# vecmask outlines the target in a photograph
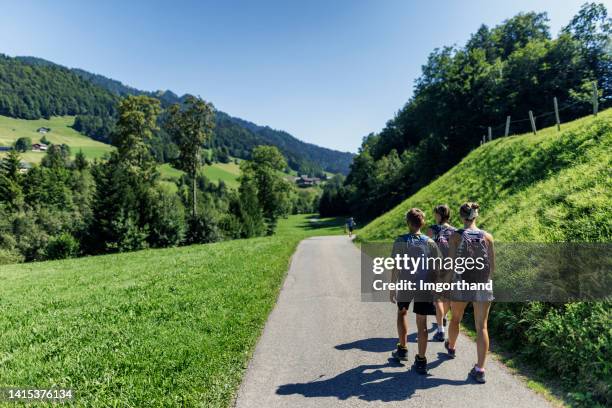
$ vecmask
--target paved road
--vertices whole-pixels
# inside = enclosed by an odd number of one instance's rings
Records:
[[[429,376],[421,376],[409,369],[416,350],[415,324],[411,321],[409,340],[409,364],[404,367],[387,359],[396,345],[395,306],[389,303],[366,303],[360,301],[360,252],[345,236],[311,238],[302,242],[294,255],[289,272],[275,308],[270,316],[237,396],[236,404],[237,408],[286,407],[396,407],[549,407],[548,402],[530,390],[497,361],[489,359],[487,370],[488,381],[485,385],[473,383],[466,375],[475,361],[475,346],[470,339],[462,335],[458,343],[458,357],[453,360],[446,359],[442,343],[430,342],[427,352],[430,371]]]

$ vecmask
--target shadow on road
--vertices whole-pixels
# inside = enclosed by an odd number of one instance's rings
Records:
[[[364,351],[377,353],[382,352],[390,352],[396,349],[397,342],[397,338],[371,338],[359,340],[353,342],[342,344],[335,346],[335,349],[340,350],[349,350],[356,349]],[[412,333],[407,336],[407,342],[412,343],[417,343],[417,333]],[[429,329],[428,334],[436,330],[434,329]],[[434,342],[431,338],[427,341]]]
[[[345,400],[353,396],[365,401],[380,401],[385,402],[406,400],[412,396],[417,389],[426,389],[443,385],[461,386],[470,383],[469,379],[461,380],[451,380],[420,375],[413,370],[384,372],[384,369],[401,366],[390,358],[386,364],[374,365],[362,365],[344,372],[332,378],[303,383],[287,384],[279,386],[276,392],[279,395],[285,395],[300,394],[307,398],[320,397],[334,397],[340,400]],[[438,353],[438,359],[428,365],[431,370],[445,361],[445,353]]]

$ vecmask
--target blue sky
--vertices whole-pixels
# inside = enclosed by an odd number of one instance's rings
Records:
[[[371,0],[295,1],[127,1],[0,1],[0,52],[10,55],[34,55],[71,67],[78,67],[110,77],[144,90],[170,89],[177,93],[193,93],[213,102],[218,109],[254,122],[285,130],[303,140],[339,150],[356,151],[364,135],[379,130],[411,96],[413,83],[429,53],[436,47],[464,43],[482,22],[493,26],[521,11],[548,11],[553,35],[576,13],[583,1],[504,0],[448,1]],[[607,10],[612,10],[612,0],[606,0]]]

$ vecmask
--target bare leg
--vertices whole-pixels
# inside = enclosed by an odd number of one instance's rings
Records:
[[[439,328],[444,327],[443,324],[443,319],[446,313],[445,314],[444,306],[444,302],[440,300],[436,301],[433,301],[436,309],[436,321]]]
[[[451,302],[450,307],[452,315],[451,321],[449,325],[449,331],[448,336],[449,348],[454,349],[459,333],[459,326],[463,316],[465,309],[467,305],[467,302]]]
[[[398,310],[397,319],[397,327],[399,343],[402,347],[406,347],[407,339],[408,326],[407,317],[407,308],[402,308],[404,309]]]
[[[489,349],[489,340],[487,324],[490,306],[490,302],[473,302],[475,325],[477,333],[477,364],[479,368],[484,368],[487,353]]]
[[[416,316],[417,331],[418,351],[419,357],[424,358],[426,353],[428,339],[427,324],[427,316],[418,314]]]

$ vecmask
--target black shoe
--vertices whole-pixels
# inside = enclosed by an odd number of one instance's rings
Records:
[[[445,318],[443,318],[443,326],[446,327],[447,325],[447,319]]]
[[[476,370],[476,369],[477,368],[473,367],[469,374],[476,382],[483,384],[486,382],[485,376],[485,372],[483,371]]]
[[[398,344],[396,350],[392,352],[392,357],[399,361],[406,361],[408,360],[407,356],[408,352],[407,348],[403,347],[399,344]]]
[[[447,351],[449,357],[454,359],[456,356],[456,350],[454,349],[450,349],[449,346],[449,340],[445,341],[444,345]]]
[[[416,372],[423,375],[427,374],[427,359],[425,358],[420,358],[417,354],[415,357],[414,367]]]
[[[437,332],[433,337],[433,341],[442,342],[446,341],[445,340],[445,336],[444,332]]]

